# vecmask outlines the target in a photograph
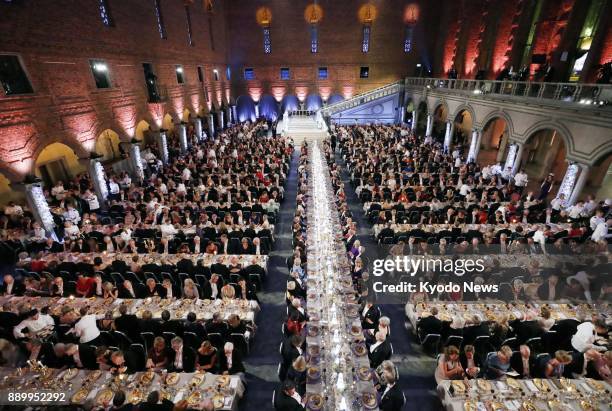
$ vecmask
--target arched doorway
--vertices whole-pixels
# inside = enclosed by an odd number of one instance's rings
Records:
[[[609,153],[596,161],[590,169],[587,181],[585,186],[579,199],[583,199],[588,195],[592,195],[597,200],[612,198],[612,153]]]
[[[297,96],[293,95],[287,95],[282,99],[281,104],[281,114],[283,114],[287,111],[292,111],[299,110],[300,104],[298,99]]]
[[[174,128],[174,122],[172,116],[169,114],[165,114],[162,121],[162,128],[168,130],[173,130]]]
[[[149,134],[150,129],[150,125],[147,121],[143,120],[141,120],[137,125],[135,131],[135,138],[141,141],[145,141],[150,133]]]
[[[344,97],[341,95],[336,93],[331,95],[326,102],[327,106],[328,105],[334,104],[339,102],[344,101]]]
[[[263,117],[270,121],[276,121],[278,118],[278,105],[276,101],[272,95],[263,95],[259,102],[259,113],[260,117]]]
[[[10,181],[4,174],[0,173],[0,206],[5,206],[11,201],[22,202],[24,198],[24,192],[20,191],[13,190],[12,186]]]
[[[538,189],[540,182],[550,173],[554,175],[555,184],[551,192],[556,193],[568,167],[566,159],[566,145],[560,133],[556,129],[545,128],[534,132],[528,138],[524,145],[523,160],[521,166],[525,170],[529,177],[529,188]]]
[[[432,135],[434,138],[443,139],[445,134],[446,126],[446,122],[448,118],[448,108],[444,104],[440,104],[435,108],[433,118],[433,126]]]
[[[120,142],[119,135],[111,129],[106,129],[97,137],[95,147],[95,152],[102,156],[101,161],[106,162],[114,160],[120,157],[121,153],[119,146]]]
[[[321,96],[318,94],[309,94],[306,99],[305,104],[306,110],[313,111],[315,111],[322,107],[323,103]]]
[[[423,134],[425,131],[427,123],[428,109],[426,102],[422,101],[418,104],[417,117],[417,121],[415,126],[414,124],[414,128],[417,133]]]
[[[36,160],[35,165],[35,174],[41,179],[48,188],[58,181],[66,181],[72,178],[78,174],[85,171],[85,167],[81,165],[75,151],[68,146],[64,144],[56,142],[48,145],[41,151]]]
[[[469,146],[470,141],[471,137],[471,133],[473,128],[473,119],[471,114],[469,110],[464,109],[457,114],[454,119],[453,143],[465,146]]]
[[[483,129],[481,138],[480,149],[477,160],[481,164],[491,164],[503,161],[509,137],[508,126],[506,120],[501,117],[495,117],[488,121],[485,125]]]
[[[191,115],[190,110],[186,108],[187,109],[184,109],[182,116],[182,121],[187,122],[189,122],[190,116]]]
[[[253,100],[250,96],[246,95],[242,95],[238,97],[236,107],[237,105],[237,110],[238,120],[241,122],[249,121],[254,122],[256,119],[255,104]]]

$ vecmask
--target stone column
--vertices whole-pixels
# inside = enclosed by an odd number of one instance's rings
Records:
[[[231,115],[232,111],[230,106],[227,106],[226,109],[225,117],[226,119],[226,127],[229,127],[232,123],[233,125],[232,117]]]
[[[130,152],[129,157],[132,170],[132,175],[140,181],[144,180],[144,169],[142,164],[142,160],[140,146],[137,140],[133,139],[130,145]]]
[[[564,196],[565,200],[569,201],[570,197],[572,196],[576,181],[580,170],[580,166],[576,163],[570,163],[567,169],[563,179],[561,183],[556,197],[559,198],[562,193]]]
[[[209,124],[208,123],[209,129],[209,137],[210,139],[214,139],[214,133],[215,129],[214,124],[214,114],[210,112],[208,120]]]
[[[508,148],[507,154],[504,166],[502,172],[504,172],[509,166],[512,170],[513,169],[517,153],[517,144],[513,143],[511,143]]]
[[[101,210],[102,209],[106,208],[106,204],[108,196],[108,188],[106,176],[104,169],[98,158],[90,158],[89,161],[88,170],[95,193],[97,195]]]
[[[569,204],[573,204],[578,200],[580,195],[586,184],[590,169],[589,165],[579,164],[580,169],[580,173],[573,189],[570,196],[569,200]]]
[[[181,122],[178,127],[179,143],[180,143],[181,153],[185,154],[188,150],[189,144],[188,145],[187,134],[187,123],[183,122]]]
[[[220,129],[224,129],[226,128],[225,121],[225,113],[223,109],[221,108],[219,112],[219,119]]]
[[[521,163],[522,159],[523,152],[524,147],[523,143],[515,143],[516,147],[516,153],[513,166],[512,167],[512,175],[514,175],[517,173]]]
[[[433,125],[433,116],[432,114],[428,114],[427,118],[426,135],[425,133],[426,137],[427,137],[431,136]]]
[[[233,123],[236,123],[236,125],[239,121],[237,114],[237,107],[236,105],[232,105],[232,110]]]
[[[412,113],[412,121],[411,126],[412,130],[416,130],[417,120],[417,115],[418,111],[417,110],[413,110]]]
[[[444,151],[449,152],[452,144],[453,131],[454,127],[453,121],[449,120],[448,120],[446,124],[446,129],[443,148],[444,148]]]
[[[254,106],[255,108],[255,114],[256,120],[259,119],[259,106],[258,102],[255,102]]]
[[[168,164],[169,160],[169,155],[167,141],[167,133],[166,135],[167,130],[163,128],[159,130],[157,137],[157,142],[158,150],[160,154],[160,159],[164,165]]]
[[[197,140],[200,142],[203,140],[203,128],[202,123],[203,119],[199,116],[195,118],[195,131]]]
[[[468,153],[467,162],[476,162],[481,133],[478,129],[473,129],[472,131],[472,135],[469,149]]]
[[[48,236],[55,236],[54,229],[55,225],[53,217],[44,194],[43,188],[40,180],[37,179],[32,182],[24,182],[26,201],[36,221],[38,221],[45,230]]]

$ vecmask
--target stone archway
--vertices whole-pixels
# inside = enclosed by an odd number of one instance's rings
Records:
[[[590,170],[586,184],[581,196],[582,199],[588,195],[592,195],[595,199],[600,200],[612,198],[612,151],[602,156],[596,160]]]
[[[85,167],[80,162],[75,151],[71,148],[63,143],[56,142],[48,145],[43,148],[38,155],[35,162],[34,171],[37,176],[42,179],[46,186],[50,186],[59,181],[66,181],[85,171]]]
[[[443,139],[445,134],[446,126],[446,121],[448,120],[448,116],[449,112],[448,107],[444,104],[438,104],[435,108],[433,114],[433,122],[432,137],[439,139]]]
[[[101,155],[101,161],[105,162],[112,161],[116,159],[121,157],[120,143],[121,143],[119,136],[116,132],[110,129],[106,129],[100,133],[96,139],[95,146],[95,152]]]
[[[544,178],[549,174],[553,174],[555,183],[552,192],[556,192],[564,176],[568,166],[567,157],[567,146],[565,141],[558,129],[552,128],[541,128],[531,133],[525,142],[523,148],[523,160],[521,165],[528,175],[530,180],[529,187],[536,189]]]
[[[453,120],[453,143],[465,146],[470,144],[471,134],[473,128],[474,120],[472,113],[467,109],[461,109],[455,116]]]
[[[424,134],[427,125],[428,107],[426,101],[421,101],[417,107],[417,119],[416,123],[414,127],[415,132]]]
[[[479,163],[484,164],[491,164],[503,161],[507,146],[508,146],[509,134],[508,124],[504,117],[493,117],[487,121],[483,128],[478,159]]]

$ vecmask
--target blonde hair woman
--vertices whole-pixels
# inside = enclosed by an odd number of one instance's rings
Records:
[[[194,281],[193,280],[188,278],[184,281],[183,290],[183,297],[189,299],[199,299],[199,292],[197,287]]]
[[[435,373],[435,379],[438,384],[444,380],[451,380],[463,378],[464,372],[459,359],[459,349],[455,346],[449,346],[445,349],[445,353],[440,356],[438,362],[438,366]]]
[[[221,292],[223,299],[234,299],[235,297],[235,290],[233,286],[229,284],[227,284],[222,287]]]
[[[306,388],[306,361],[304,357],[300,354],[293,362],[290,368],[287,373],[287,379],[293,381],[296,386],[296,390],[300,395],[304,395]]]

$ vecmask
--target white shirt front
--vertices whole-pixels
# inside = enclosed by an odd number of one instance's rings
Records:
[[[528,181],[528,177],[526,173],[520,172],[516,174],[514,178],[515,184],[518,187],[524,187],[527,185]]]
[[[97,316],[93,315],[85,315],[76,323],[74,327],[75,333],[79,338],[80,343],[87,343],[93,340],[99,336],[100,332],[96,324]]]
[[[577,326],[577,332],[572,336],[571,343],[574,349],[575,349],[579,352],[583,353],[589,349],[594,348],[600,351],[605,351],[605,347],[601,346],[594,346],[593,344],[595,341],[596,336],[594,324],[590,322],[585,322]]]
[[[606,222],[602,222],[598,224],[597,225],[591,237],[592,240],[596,242],[606,238],[608,234],[608,226]]]

